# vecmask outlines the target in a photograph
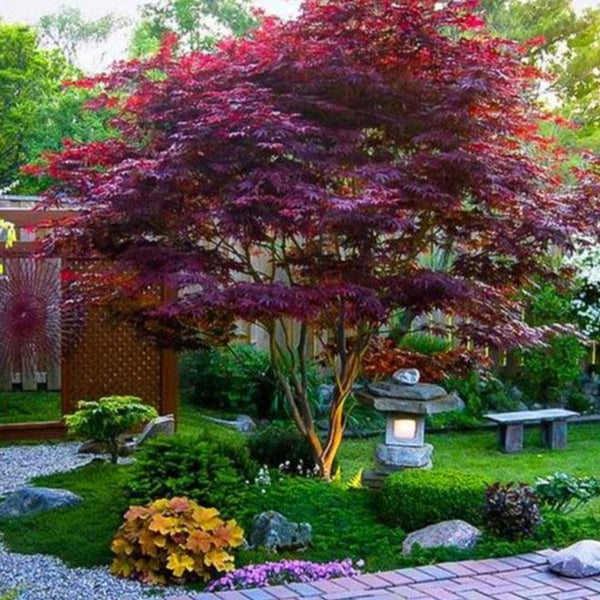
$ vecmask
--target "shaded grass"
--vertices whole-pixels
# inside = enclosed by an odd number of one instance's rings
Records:
[[[47,422],[60,421],[62,417],[61,410],[61,399],[60,392],[52,392],[34,391],[30,392],[16,391],[2,391],[0,394],[0,423],[6,424],[13,423],[40,422]]]
[[[89,567],[110,563],[111,557],[109,546],[113,536],[122,521],[122,516],[128,505],[123,486],[130,468],[97,461],[67,473],[40,477],[33,480],[36,485],[47,487],[67,489],[82,496],[84,502],[74,507],[54,510],[14,519],[0,520],[0,529],[3,533],[5,542],[12,551],[27,554],[47,554],[59,557],[72,567]]]

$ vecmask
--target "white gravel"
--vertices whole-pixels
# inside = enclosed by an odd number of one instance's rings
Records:
[[[43,555],[24,555],[8,552],[0,540],[0,595],[13,590],[18,590],[18,600],[144,600],[148,598],[161,598],[168,594],[180,595],[182,590],[149,588],[136,582],[113,577],[106,568],[84,569],[69,568],[57,558]],[[77,454],[78,443],[62,443],[49,445],[19,446],[0,447],[0,497],[25,485],[36,476],[71,470],[90,461],[94,456]]]

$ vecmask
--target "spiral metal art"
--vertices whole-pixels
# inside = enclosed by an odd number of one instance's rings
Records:
[[[14,371],[29,375],[39,371],[43,371],[52,365],[59,363],[61,358],[61,284],[60,267],[57,261],[26,259],[8,259],[4,263],[4,273],[0,279],[0,375],[7,378]]]

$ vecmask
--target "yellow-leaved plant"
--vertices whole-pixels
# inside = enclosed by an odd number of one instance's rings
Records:
[[[224,521],[216,508],[205,508],[185,497],[175,497],[171,499],[159,499],[145,506],[131,506],[124,516],[124,522],[117,532],[110,547],[116,556],[111,567],[112,573],[121,577],[136,579],[149,584],[190,583],[201,579],[207,581],[217,574],[234,569],[234,558],[230,550],[243,544],[243,531],[234,520]]]

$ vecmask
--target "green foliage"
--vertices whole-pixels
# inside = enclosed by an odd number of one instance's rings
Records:
[[[56,53],[39,49],[36,31],[26,26],[0,23],[0,113],[0,189],[6,188],[15,182],[20,168],[27,160],[30,155],[30,140],[39,126],[36,117],[39,105],[49,97],[59,92],[61,79],[65,73],[66,62]]]
[[[44,554],[59,557],[70,567],[91,567],[109,564],[112,558],[110,544],[115,532],[122,522],[122,517],[129,504],[124,487],[130,467],[114,465],[106,462],[93,462],[70,472],[35,478],[32,483],[39,486],[67,489],[81,496],[84,500],[76,506],[23,516],[17,519],[0,520],[0,530],[3,535],[3,541],[12,551],[27,554]]]
[[[533,348],[522,352],[522,368],[516,379],[519,387],[524,393],[528,400],[544,405],[552,405],[568,399],[568,395],[576,389],[573,385],[578,382],[581,375],[582,362],[587,354],[587,350],[576,337],[568,335],[552,337],[545,347]]]
[[[19,595],[19,591],[15,589],[11,589],[2,593],[0,596],[0,600],[17,600]]]
[[[510,394],[505,384],[490,373],[479,372],[474,370],[466,378],[448,378],[444,384],[449,391],[455,391],[465,403],[465,415],[481,419],[482,415],[490,411],[505,411],[516,410],[517,402]]]
[[[118,440],[119,436],[130,431],[141,424],[158,416],[155,408],[143,403],[140,398],[129,396],[109,396],[96,401],[82,401],[78,403],[78,410],[71,415],[65,416],[65,420],[70,432],[80,437],[87,438],[100,442],[106,443],[110,452],[112,462],[116,464],[118,457]]]
[[[496,482],[487,488],[485,494],[485,509],[486,525],[489,530],[502,537],[512,540],[533,536],[542,519],[537,498],[533,490],[529,485],[521,483],[502,483]]]
[[[577,477],[564,473],[556,473],[547,477],[536,479],[533,487],[536,496],[542,505],[554,512],[567,514],[572,512],[589,502],[593,499],[600,496],[600,479],[593,477]]]
[[[110,36],[126,24],[125,20],[113,14],[107,14],[96,19],[86,19],[80,9],[72,6],[61,6],[55,13],[44,15],[38,20],[38,28],[41,40],[46,44],[59,50],[73,66],[77,63],[80,51],[83,47],[107,41]]]
[[[34,392],[10,391],[0,391],[0,423],[43,422],[53,422],[60,421],[62,416],[60,392],[56,392],[38,391]]]
[[[283,467],[285,471],[291,474],[297,473],[299,468],[303,472],[307,470],[313,470],[316,464],[313,452],[310,445],[304,436],[292,425],[280,423],[282,424],[271,424],[257,429],[248,439],[248,444],[252,458],[260,464],[275,468]]]
[[[116,575],[153,584],[186,583],[202,580],[207,581],[216,575],[234,568],[234,558],[230,550],[241,545],[244,539],[243,531],[235,521],[224,522],[216,509],[203,507],[185,497],[176,497],[169,499],[159,499],[145,506],[131,506],[124,516],[124,520],[110,547],[116,556],[111,566],[111,572]]]
[[[430,470],[410,469],[390,475],[385,479],[380,496],[378,509],[380,517],[387,523],[400,526],[409,531],[445,520],[460,518],[476,525],[482,523],[485,485],[481,477],[460,471],[446,470]]]
[[[545,283],[537,286],[533,289],[527,291],[527,305],[528,303],[526,318],[527,323],[534,326],[539,326],[548,325],[556,323],[569,323],[574,321],[574,313],[572,303],[572,292],[560,291],[553,285]]]
[[[239,344],[224,348],[211,348],[183,354],[180,360],[181,386],[184,397],[189,401],[204,407],[252,413],[264,417],[269,415],[277,393],[277,385],[271,370],[269,353],[251,344]]]
[[[258,23],[251,13],[251,7],[248,0],[221,0],[217,2],[210,0],[157,0],[144,4],[141,13],[141,18],[136,27],[130,47],[130,54],[134,57],[143,57],[153,53],[157,50],[164,35],[169,32],[177,34],[180,50],[184,52],[213,49],[218,40],[225,35],[243,36]]]
[[[244,495],[248,480],[253,480],[258,468],[251,458],[243,439],[228,438],[220,435],[205,432],[200,436],[190,436],[178,435],[149,440],[138,450],[137,459],[128,486],[129,493],[136,502],[143,503],[165,497],[186,496],[205,506],[214,506],[228,516],[234,516],[236,511],[244,502]]]
[[[422,333],[408,333],[396,340],[398,346],[423,354],[430,356],[448,351],[453,346],[449,341],[441,337],[434,335]]]
[[[253,516],[265,510],[276,510],[293,522],[309,522],[313,529],[313,546],[301,555],[303,559],[322,562],[341,558],[364,559],[368,571],[394,568],[401,550],[401,543],[406,534],[399,528],[392,528],[377,521],[374,503],[374,493],[366,489],[345,490],[341,487],[313,478],[282,477],[276,479],[264,492],[253,486],[249,490],[245,504],[236,515],[242,526],[248,531]],[[258,551],[246,551],[239,556],[244,564],[253,564],[272,559],[272,555]]]

